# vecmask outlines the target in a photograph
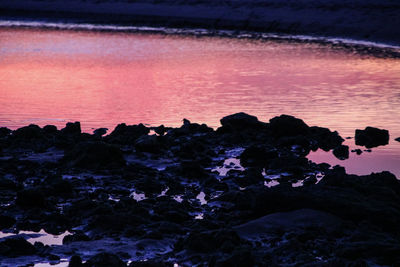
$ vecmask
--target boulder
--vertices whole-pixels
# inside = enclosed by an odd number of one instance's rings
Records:
[[[53,125],[47,125],[43,127],[43,131],[48,134],[52,134],[57,133],[57,127]]]
[[[99,128],[93,131],[94,136],[95,135],[98,136],[102,136],[106,134],[108,129],[109,128]]]
[[[400,142],[400,137],[399,137],[395,139],[395,141]]]
[[[61,133],[67,135],[80,135],[81,133],[81,127],[80,122],[73,122],[75,123],[68,122],[65,128],[61,129]]]
[[[349,158],[349,147],[346,145],[341,145],[332,150],[335,157],[341,160],[344,160]]]
[[[0,138],[3,138],[11,134],[12,130],[9,129],[5,127],[0,127]]]
[[[104,168],[116,168],[120,167],[125,166],[126,163],[121,150],[118,147],[101,142],[89,142],[85,143],[80,143],[75,146],[72,150],[66,151],[62,161],[69,165],[80,168],[87,168],[91,169]]]
[[[28,189],[24,189],[20,191],[17,193],[16,204],[22,207],[26,208],[39,207],[43,208],[46,204],[46,200],[45,195],[42,189],[40,188],[32,188]]]
[[[88,260],[84,265],[84,266],[97,267],[126,267],[126,265],[117,255],[105,252],[103,252],[95,255]]]
[[[314,126],[309,128],[309,138],[313,140],[315,142],[315,146],[312,150],[319,148],[320,148],[325,151],[328,151],[335,148],[336,147],[341,145],[344,141],[344,140],[336,131],[332,132],[327,128]]]
[[[269,160],[278,157],[278,152],[275,150],[270,150],[264,147],[260,146],[250,146],[244,150],[240,156],[240,162],[242,166],[247,167],[252,166],[265,167]]]
[[[12,227],[15,224],[16,220],[12,217],[5,215],[0,215],[0,230]]]
[[[363,146],[370,148],[388,144],[389,140],[389,134],[388,130],[375,128],[373,127],[367,127],[363,130],[357,129],[355,132],[355,139],[356,145]]]
[[[43,132],[41,128],[37,125],[33,124],[31,124],[28,126],[22,127],[14,131],[13,134],[14,137],[20,139],[24,139],[28,140],[35,139],[43,137]]]
[[[63,238],[62,242],[64,244],[62,245],[67,244],[74,242],[85,241],[90,241],[90,238],[88,236],[81,232],[79,232],[72,235],[67,235]]]
[[[156,135],[143,135],[136,140],[135,145],[135,149],[138,151],[143,152],[156,153],[160,152],[161,148],[160,144]]]
[[[222,118],[220,121],[222,128],[229,129],[235,131],[239,131],[251,129],[257,129],[261,128],[264,124],[258,120],[258,118],[254,116],[241,112],[239,113],[233,114]]]
[[[15,257],[19,256],[32,255],[36,253],[36,248],[30,243],[21,237],[16,237],[12,238],[8,238],[4,241],[0,243],[0,255],[6,256],[9,257]]]
[[[305,135],[307,134],[309,130],[309,126],[302,121],[302,120],[289,115],[281,115],[281,116],[270,119],[270,129],[275,137],[292,136],[301,135]]]
[[[119,144],[133,144],[136,140],[138,138],[143,135],[147,135],[150,131],[147,127],[142,124],[134,125],[127,125],[124,123],[117,125],[113,132],[109,135],[104,138],[108,142]]]

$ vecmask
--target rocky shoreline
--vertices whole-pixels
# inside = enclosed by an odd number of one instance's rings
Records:
[[[93,134],[81,133],[80,122],[70,123],[60,130],[50,125],[42,127],[31,125],[12,131],[4,127],[0,131],[0,261],[2,266],[26,265],[43,262],[56,264],[69,262],[69,266],[305,266],[391,266],[400,264],[400,181],[389,171],[362,176],[348,175],[342,167],[314,163],[306,159],[308,153],[319,148],[333,153],[336,157],[344,159],[349,156],[349,148],[343,144],[344,138],[326,128],[308,126],[302,120],[286,115],[272,118],[267,124],[244,112],[221,118],[221,127],[215,130],[204,124],[192,123],[185,119],[179,128],[119,124],[109,135],[104,128],[95,130]],[[355,133],[356,142],[368,148],[387,144],[390,134],[384,130],[368,127]],[[49,240],[58,234],[60,239],[58,245]]]

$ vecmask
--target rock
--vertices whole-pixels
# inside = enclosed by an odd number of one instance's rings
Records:
[[[66,244],[73,243],[71,242],[86,241],[90,241],[90,238],[88,236],[81,232],[79,232],[72,235],[66,235],[63,239],[62,241],[63,245]]]
[[[12,217],[5,215],[0,215],[0,230],[12,227],[15,224],[16,220]]]
[[[160,125],[160,126],[154,128],[154,130],[158,135],[163,136],[166,132],[167,131],[164,125]]]
[[[34,124],[30,124],[29,126],[22,127],[14,131],[12,135],[16,138],[21,139],[31,140],[32,139],[41,138],[43,137],[43,133],[42,129],[38,126]]]
[[[373,127],[367,127],[363,130],[357,129],[355,132],[355,139],[356,145],[363,146],[370,148],[388,144],[389,140],[389,134],[388,130],[375,128]]]
[[[257,129],[261,128],[264,124],[259,121],[257,117],[241,112],[239,113],[233,114],[222,118],[220,121],[222,128],[227,129],[229,129],[235,131],[239,131],[253,129]]]
[[[355,149],[350,151],[357,154],[357,155],[361,155],[362,154],[362,150],[360,149]]]
[[[161,148],[160,144],[156,135],[145,135],[138,138],[135,143],[135,149],[138,151],[143,152],[156,153],[160,152]]]
[[[13,238],[8,238],[4,241],[0,242],[0,255],[1,255],[9,257],[15,257],[19,256],[32,255],[36,253],[36,248],[30,243],[21,237],[17,237]]]
[[[43,208],[46,204],[46,200],[45,195],[42,189],[40,188],[31,188],[29,189],[24,189],[20,191],[17,193],[16,204],[22,207],[29,208],[35,207],[39,207]]]
[[[131,262],[128,267],[165,267],[170,266],[165,263],[161,261],[153,260],[149,260],[147,261],[141,261]]]
[[[73,149],[66,152],[62,160],[62,161],[75,167],[84,168],[94,169],[111,168],[116,168],[120,167],[125,166],[125,162],[126,163],[121,150],[118,147],[101,142],[89,142],[85,143],[80,143],[76,145]]]
[[[65,128],[61,129],[61,133],[67,135],[80,135],[81,133],[81,127],[80,122],[73,122],[75,123],[68,122]]]
[[[281,116],[270,119],[270,129],[275,137],[290,136],[302,135],[306,135],[308,133],[309,129],[308,125],[303,122],[302,120],[289,115],[281,115]]]
[[[349,157],[349,147],[346,145],[341,145],[337,147],[333,150],[333,152],[334,156],[339,159],[342,160],[348,159]]]
[[[102,136],[106,134],[108,130],[108,128],[99,128],[95,130],[94,130],[93,134],[97,136]]]
[[[47,125],[43,127],[43,131],[48,134],[53,134],[58,132],[56,131],[58,131],[56,126],[52,125]]]
[[[124,123],[117,125],[113,132],[109,135],[104,138],[108,142],[119,144],[133,144],[136,140],[138,138],[143,135],[147,135],[150,131],[149,129],[142,124],[136,125],[130,125],[128,126]]]
[[[3,138],[11,134],[12,130],[9,129],[5,127],[0,127],[0,138]]]
[[[126,265],[117,255],[105,252],[103,252],[97,254],[89,259],[84,265],[84,266],[97,267],[126,267]]]
[[[328,151],[342,144],[344,140],[336,131],[333,132],[326,128],[314,126],[309,128],[309,137],[316,142],[316,147],[312,149],[315,150],[320,147],[323,151]]]
[[[254,166],[265,167],[269,160],[278,157],[278,152],[275,150],[270,150],[264,147],[260,146],[250,146],[244,150],[240,156],[240,161],[241,165],[245,167]]]
[[[395,139],[395,141],[400,142],[400,137],[399,137]]]
[[[70,259],[68,267],[82,267],[83,265],[82,266],[82,261],[81,257],[77,255],[73,255]]]

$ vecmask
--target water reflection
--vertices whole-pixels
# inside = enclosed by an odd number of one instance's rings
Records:
[[[262,121],[284,113],[302,118],[310,125],[324,126],[339,131],[342,136],[353,136],[356,128],[363,129],[368,125],[391,130],[391,138],[400,136],[400,127],[398,120],[400,113],[400,61],[393,59],[380,59],[352,54],[315,44],[296,44],[292,43],[239,40],[224,38],[204,38],[114,33],[96,33],[67,31],[0,29],[0,124],[14,129],[28,123],[64,125],[66,121],[81,121],[85,131],[100,127],[112,128],[121,121],[131,124],[142,122],[157,125],[179,126],[184,117],[196,122],[204,122],[214,127],[218,126],[220,117],[236,112],[242,111],[258,116]],[[400,167],[400,145],[392,140],[390,146],[374,150],[371,157],[384,163],[395,160]],[[365,153],[357,158],[367,159],[370,155]],[[326,156],[322,153],[316,153],[321,160]],[[386,155],[380,159],[376,159],[380,155]]]

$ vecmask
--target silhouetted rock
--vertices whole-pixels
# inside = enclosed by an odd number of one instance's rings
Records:
[[[362,154],[362,150],[360,149],[355,149],[350,151],[357,154],[357,155],[361,155]]]
[[[28,255],[32,255],[36,253],[36,248],[30,243],[21,237],[16,237],[14,238],[8,238],[4,241],[0,242],[0,255],[11,257],[23,256]]]
[[[302,120],[289,115],[281,115],[281,116],[270,119],[270,129],[275,137],[291,136],[300,135],[305,135],[307,134],[309,129],[308,125],[303,122]]]
[[[161,261],[153,260],[149,260],[147,261],[139,261],[131,262],[128,267],[164,267],[171,266]]]
[[[325,151],[328,151],[335,148],[339,146],[343,143],[344,139],[335,131],[333,132],[326,128],[314,126],[309,128],[309,137],[316,142],[313,148],[311,149],[315,150],[318,148],[320,148]]]
[[[24,189],[20,191],[17,193],[16,204],[22,207],[30,208],[31,207],[45,207],[46,203],[46,200],[45,195],[42,189],[40,188],[33,188],[29,189]]]
[[[73,255],[70,259],[68,267],[82,267],[83,265],[82,266],[82,261],[81,257],[77,255]]]
[[[155,135],[145,135],[138,138],[135,143],[135,148],[137,151],[144,152],[155,153],[160,152],[161,148],[160,142],[158,141],[158,137]]]
[[[349,147],[346,145],[341,145],[332,150],[335,157],[341,160],[344,160],[349,158]]]
[[[43,127],[43,131],[48,134],[53,134],[58,132],[56,131],[58,131],[56,126],[52,125],[47,125]]]
[[[264,125],[260,122],[257,117],[241,112],[239,113],[233,114],[222,118],[220,121],[221,124],[223,129],[228,130],[241,131],[245,130],[254,129],[252,130],[258,129]]]
[[[13,226],[15,224],[16,220],[12,217],[5,215],[0,215],[0,230],[7,228],[9,228]]]
[[[163,136],[166,132],[167,130],[165,126],[163,125],[161,125],[157,127],[154,127],[154,130],[158,135]]]
[[[97,267],[126,267],[126,265],[117,255],[105,252],[104,252],[97,254],[89,259],[84,265],[84,266]]]
[[[136,125],[128,125],[128,126],[124,123],[117,125],[113,132],[109,135],[104,138],[107,142],[119,144],[134,144],[137,138],[138,138],[143,135],[147,135],[148,134],[150,130],[142,124]]]
[[[100,168],[111,168],[120,167],[125,165],[125,160],[121,151],[118,147],[101,142],[90,142],[86,143],[81,143],[77,144],[74,148],[66,152],[63,158],[63,162],[70,164],[75,167],[84,168],[91,168],[95,169]]]
[[[99,128],[93,131],[94,135],[98,136],[102,136],[106,134],[108,129],[109,128]]]
[[[64,244],[68,244],[73,242],[84,241],[90,241],[90,238],[88,236],[81,232],[76,233],[71,235],[67,235],[63,238],[62,243]]]
[[[9,129],[5,127],[0,127],[0,138],[3,138],[11,134],[12,130]]]
[[[367,127],[363,130],[356,129],[355,134],[355,139],[356,145],[363,146],[364,146],[368,148],[376,147],[382,145],[387,145],[389,141],[389,133],[387,130],[375,128],[373,127]]]
[[[276,150],[268,149],[264,147],[260,146],[250,146],[244,150],[240,156],[240,161],[241,165],[245,167],[252,166],[258,166],[263,167],[267,165],[268,161],[274,158],[278,157],[278,153]]]
[[[61,133],[67,135],[80,135],[81,133],[81,127],[80,122],[73,122],[75,123],[68,122],[65,128],[61,129]]]
[[[13,132],[13,137],[20,139],[29,139],[27,140],[38,138],[42,138],[43,136],[43,132],[41,128],[37,125],[33,124],[31,124],[28,126],[22,127],[18,129]]]
[[[400,137],[399,137],[394,140],[400,142]]]

